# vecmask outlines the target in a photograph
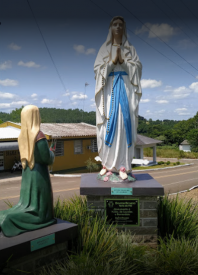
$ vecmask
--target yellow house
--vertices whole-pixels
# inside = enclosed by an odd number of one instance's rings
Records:
[[[55,171],[83,169],[86,166],[85,161],[90,158],[93,160],[98,154],[97,148],[96,133],[96,127],[92,125],[84,123],[41,123],[41,131],[45,134],[46,138],[50,145],[52,141],[56,142],[55,160],[53,166],[50,167],[50,171],[55,172]],[[18,144],[17,141],[21,126],[20,123],[14,123],[8,121],[0,124],[0,170],[7,170],[11,169],[14,160],[19,158]]]

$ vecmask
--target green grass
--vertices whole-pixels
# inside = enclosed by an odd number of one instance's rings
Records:
[[[157,147],[156,153],[157,157],[164,158],[176,158],[180,159],[181,158],[194,159],[198,158],[198,153],[190,152],[184,152],[177,149],[171,149],[164,147],[165,148],[160,147],[162,148]],[[144,148],[144,156],[147,157],[152,157],[153,155],[153,150],[150,148]]]
[[[182,275],[197,274],[198,266],[198,230],[197,215],[198,213],[197,206],[193,206],[192,201],[179,200],[178,197],[174,198],[164,197],[160,198],[158,211],[159,219],[159,228],[160,236],[158,249],[152,249],[145,245],[141,244],[136,244],[132,235],[128,232],[122,232],[118,233],[115,227],[105,227],[106,221],[92,212],[88,211],[86,198],[76,196],[68,200],[62,201],[58,200],[55,205],[55,216],[78,224],[79,229],[76,252],[69,255],[63,260],[42,269],[39,275],[61,275],[65,274],[72,275],[128,275],[144,274],[149,275]]]
[[[172,163],[171,162],[168,166],[167,164],[155,165],[146,167],[142,166],[133,167],[132,170],[141,170],[154,169],[161,168],[172,167],[176,166]],[[180,165],[184,165],[186,163],[180,163]]]
[[[174,237],[175,239],[179,239],[186,238],[184,239],[195,240],[198,235],[198,205],[193,203],[192,200],[179,199],[177,194],[177,197],[173,198],[168,196],[160,197],[158,207],[158,220],[159,234],[163,239],[170,236]]]

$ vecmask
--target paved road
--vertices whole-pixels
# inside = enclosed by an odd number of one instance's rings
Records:
[[[148,173],[160,183],[164,187],[165,193],[175,193],[180,191],[187,190],[194,186],[198,185],[198,160],[184,161],[187,162],[194,163],[193,165],[177,168],[168,169],[155,171],[142,171],[133,173]],[[20,192],[21,178],[18,174],[16,178],[0,178],[0,211],[9,208],[5,203],[6,200],[8,200],[15,205],[18,201]],[[67,178],[63,177],[51,177],[52,184],[54,196],[55,201],[59,197],[62,199],[68,198],[75,194],[79,196],[80,178],[78,177]]]

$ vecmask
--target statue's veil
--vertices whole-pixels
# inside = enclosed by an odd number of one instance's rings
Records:
[[[35,162],[34,161],[34,151],[36,139],[40,129],[40,115],[38,107],[37,107],[33,105],[27,105],[22,109],[21,116],[21,131],[18,140],[20,155],[21,160],[23,168],[24,169],[26,168],[26,164],[28,164],[29,168],[32,170],[34,166]]]
[[[122,21],[123,21],[124,26],[123,27],[122,45],[124,45],[127,40],[126,22],[125,22],[123,17],[121,16],[116,16],[112,18],[111,22],[110,22],[108,35],[106,41],[106,46],[109,46],[109,44],[112,45],[113,41],[112,29],[112,25],[115,20],[120,19]]]

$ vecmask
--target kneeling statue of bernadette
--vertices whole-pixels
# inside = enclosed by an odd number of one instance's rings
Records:
[[[108,34],[106,42],[103,44],[99,51],[94,65],[94,69],[96,82],[95,94],[96,110],[97,140],[99,156],[102,161],[103,168],[100,173],[101,177],[107,173],[119,172],[121,179],[127,179],[127,174],[131,173],[131,164],[134,154],[134,148],[136,143],[138,120],[138,106],[142,94],[140,82],[142,71],[142,65],[134,47],[129,42],[127,37],[125,20],[120,16],[116,16],[111,20]]]
[[[0,211],[0,231],[2,231],[5,236],[10,237],[18,235],[25,232],[39,229],[56,223],[56,220],[53,215],[53,196],[50,178],[48,169],[48,165],[52,164],[54,160],[54,156],[53,149],[49,149],[47,141],[44,134],[40,130],[40,118],[39,109],[36,106],[30,105],[24,107],[21,113],[21,131],[18,140],[20,155],[23,169],[22,172],[22,179],[19,203],[8,210]]]

